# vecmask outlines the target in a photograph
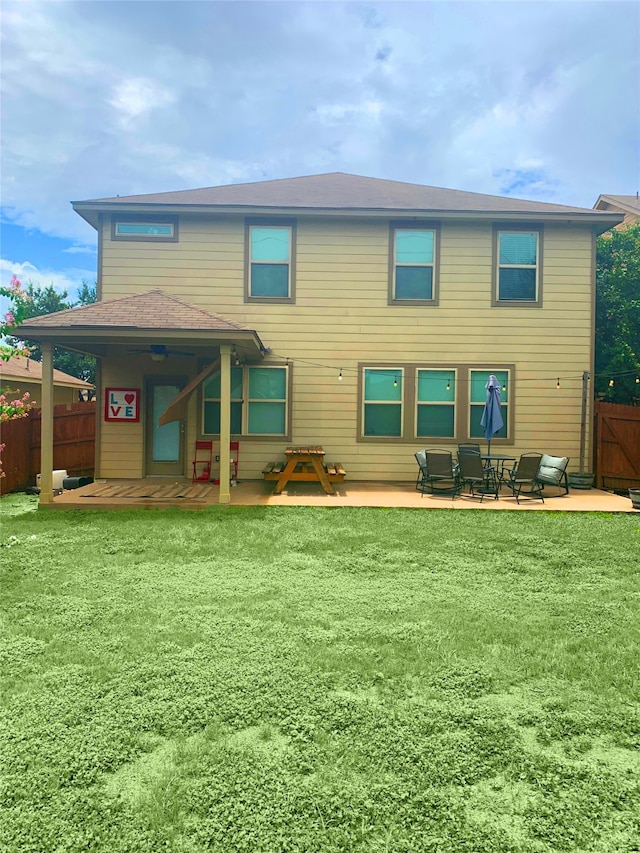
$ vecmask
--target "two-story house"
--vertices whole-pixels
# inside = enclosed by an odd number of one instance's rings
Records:
[[[488,375],[493,372],[501,383],[504,426],[492,441],[515,455],[532,449],[571,457],[577,468],[581,436],[583,374],[594,369],[595,237],[620,222],[620,214],[335,173],[193,190],[73,202],[73,207],[98,233],[98,303],[27,321],[19,334],[42,341],[44,365],[50,364],[51,346],[63,346],[99,357],[99,410],[96,470],[100,478],[142,478],[155,475],[190,476],[194,443],[200,437],[219,441],[220,471],[229,470],[229,440],[239,438],[242,448],[241,479],[260,478],[265,461],[281,456],[286,444],[321,444],[356,480],[414,480],[416,449],[448,446],[482,437],[480,421]],[[220,502],[231,499],[226,477],[221,477]],[[51,499],[43,484],[42,501]]]

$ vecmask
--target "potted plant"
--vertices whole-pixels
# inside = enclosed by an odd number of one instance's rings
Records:
[[[581,471],[568,473],[568,481],[571,488],[586,490],[593,488],[594,476],[593,472],[587,472],[580,470]]]

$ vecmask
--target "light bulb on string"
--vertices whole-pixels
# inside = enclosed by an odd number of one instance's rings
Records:
[[[506,392],[507,388],[506,381],[504,381],[501,388],[502,392]]]
[[[615,383],[613,378],[611,378],[608,383],[609,387],[613,387]]]
[[[394,376],[393,387],[396,388],[398,387],[398,383],[397,376]]]
[[[558,389],[560,389],[560,379],[558,376],[556,387]]]
[[[636,376],[635,378],[635,382],[636,384],[640,384],[640,376]]]
[[[451,390],[451,381],[449,378],[447,381],[446,390],[449,391]]]
[[[338,381],[342,381],[343,379],[342,368],[339,369]]]

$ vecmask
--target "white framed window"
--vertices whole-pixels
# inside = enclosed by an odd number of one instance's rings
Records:
[[[231,367],[231,418],[230,431],[232,435],[286,436],[288,432],[289,414],[289,366],[250,366]],[[220,371],[216,371],[203,383],[202,406],[202,434],[207,435],[220,435]]]
[[[113,216],[111,222],[111,239],[115,241],[119,240],[161,242],[178,242],[178,222],[177,217],[169,217],[165,216],[145,218],[133,215],[127,216]]]
[[[493,438],[510,438],[509,432],[510,412],[510,396],[511,376],[509,370],[487,370],[469,369],[469,422],[468,438],[484,438],[484,430],[481,424],[482,415],[485,407],[487,391],[486,386],[489,376],[493,373],[496,377],[501,389],[500,393],[501,409],[504,425],[498,432],[494,434]]]
[[[434,438],[439,437],[454,438],[456,429],[456,399],[457,373],[455,369],[426,369],[418,368],[416,380],[416,437]]]
[[[493,301],[499,304],[506,302],[513,303],[540,304],[540,283],[541,231],[537,229],[525,230],[514,230],[498,229],[496,235],[496,290]]]
[[[248,301],[279,302],[293,302],[295,293],[295,222],[248,221],[246,225],[245,251],[245,297]]]
[[[366,437],[402,437],[404,372],[404,368],[364,368],[363,378],[362,427],[362,434]]]

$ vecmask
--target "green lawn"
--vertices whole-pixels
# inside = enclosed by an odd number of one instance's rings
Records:
[[[640,528],[637,516],[575,513],[293,508],[218,508],[192,514],[175,510],[111,512],[35,512],[32,498],[12,495],[1,500],[2,658],[0,845],[2,853],[161,851],[270,851],[432,851],[458,853],[522,851],[640,851]]]

